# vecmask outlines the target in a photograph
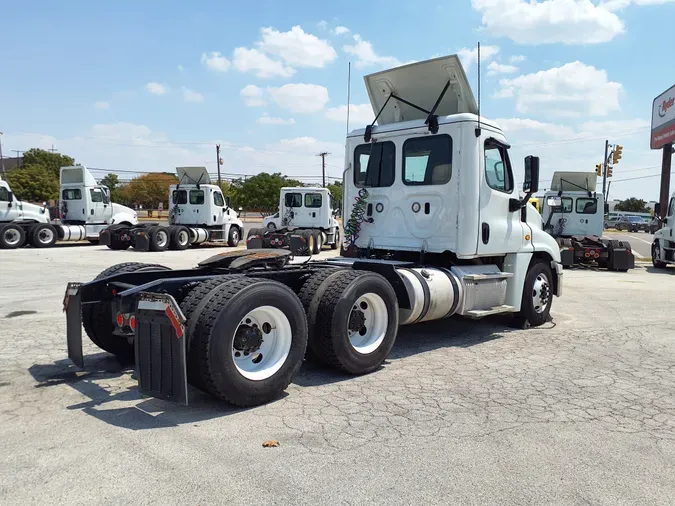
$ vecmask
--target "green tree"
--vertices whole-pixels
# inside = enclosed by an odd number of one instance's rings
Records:
[[[232,181],[230,188],[234,195],[230,195],[233,201],[233,205],[240,206],[249,211],[259,211],[263,216],[277,211],[280,192],[282,187],[288,187],[305,186],[299,181],[287,178],[278,173],[271,174],[263,172],[254,176],[246,178],[245,180],[240,179]]]
[[[27,165],[24,163],[20,169],[13,170],[7,174],[6,179],[17,199],[39,203],[53,199],[57,199],[59,195],[59,182],[48,169],[41,165]]]
[[[121,183],[119,182],[119,178],[117,174],[110,173],[100,180],[100,184],[105,186],[109,188],[111,196],[111,200],[114,202],[119,202],[119,196]]]
[[[178,183],[178,179],[174,174],[168,173],[153,173],[143,175],[133,179],[127,184],[120,188],[120,196],[122,201],[131,204],[140,203],[144,208],[151,209],[156,209],[159,203],[162,202],[165,209],[168,209],[169,186]]]
[[[627,212],[646,213],[650,212],[650,210],[647,206],[644,200],[632,197],[625,200],[621,201],[615,205],[614,210]]]
[[[60,167],[76,165],[73,157],[36,148],[33,148],[23,153],[23,166],[41,166],[48,170],[56,179],[58,181],[60,177]]]
[[[343,191],[342,182],[336,182],[325,186],[331,193],[335,201],[335,206],[341,206],[342,204]]]

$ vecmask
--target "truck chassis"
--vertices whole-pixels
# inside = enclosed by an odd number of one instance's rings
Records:
[[[567,268],[576,265],[596,265],[601,268],[605,268],[611,271],[627,272],[627,270],[634,268],[634,256],[629,244],[623,241],[604,239],[594,236],[574,236],[570,237],[555,237],[560,247],[561,255],[561,263]]]
[[[247,249],[278,248],[289,249],[293,254],[300,255],[308,255],[317,254],[321,252],[324,245],[329,245],[334,250],[338,249],[340,242],[340,235],[339,228],[336,233],[337,237],[326,234],[323,230],[317,229],[307,229],[301,228],[293,229],[283,228],[277,229],[259,228],[249,229],[247,240]],[[290,247],[293,243],[294,248]]]

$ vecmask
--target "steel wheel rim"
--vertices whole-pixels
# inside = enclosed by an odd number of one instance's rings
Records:
[[[189,235],[186,231],[182,230],[181,230],[178,235],[178,241],[180,245],[184,245],[188,243],[189,239]]]
[[[657,245],[656,243],[652,245],[652,257],[654,262],[660,262],[660,249]]]
[[[19,232],[14,228],[9,228],[4,231],[3,236],[5,243],[10,246],[16,246],[20,241],[21,236]]]
[[[238,233],[238,232],[235,228],[232,233],[232,237],[233,241],[237,242],[239,238]]]
[[[323,238],[320,233],[319,236],[317,238],[317,249],[320,250],[322,249],[323,245]]]
[[[54,234],[53,231],[48,228],[44,228],[39,231],[37,236],[38,240],[41,244],[48,244],[52,242],[54,238]]]
[[[534,311],[538,314],[543,313],[546,309],[551,296],[550,283],[547,276],[543,273],[539,273],[536,278],[534,283],[533,290],[532,299]]]
[[[377,350],[384,340],[388,326],[388,310],[385,302],[380,296],[374,293],[367,293],[360,296],[354,304],[350,313],[348,324],[348,331],[350,343],[353,349],[358,353],[364,355],[369,354]]]
[[[167,232],[163,230],[159,230],[157,233],[157,243],[158,247],[162,248],[166,246],[168,242],[168,236]]]
[[[279,371],[290,353],[292,342],[292,330],[290,322],[285,314],[279,309],[273,306],[260,306],[249,312],[241,321],[234,333],[232,347],[232,357],[236,368],[243,377],[252,381],[261,381],[269,378]],[[256,342],[260,337],[260,343]]]
[[[314,246],[314,236],[312,235],[310,235],[308,243],[309,249],[311,254],[312,250],[313,252]]]

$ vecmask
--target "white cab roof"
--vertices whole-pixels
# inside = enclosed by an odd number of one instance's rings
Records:
[[[450,55],[443,57],[409,64],[365,76],[364,78],[373,111],[376,116],[389,96],[393,94],[430,112],[446,84],[451,83],[435,112],[438,117],[461,113],[478,114],[478,108],[473,94],[464,70],[457,55]],[[392,98],[378,118],[378,126],[413,120],[426,119],[427,114],[400,101]]]
[[[320,187],[282,187],[281,190],[282,192],[303,191],[322,192],[320,191],[328,192],[330,191],[326,188]]]
[[[596,191],[597,176],[595,172],[554,172],[550,190],[555,191],[581,191],[585,190],[592,191]]]
[[[86,167],[81,165],[74,166],[61,167],[60,172],[60,185],[68,185],[75,184],[87,186],[96,186],[97,184],[96,180]]]
[[[177,176],[180,184],[211,184],[211,179],[205,167],[177,167],[176,170]]]

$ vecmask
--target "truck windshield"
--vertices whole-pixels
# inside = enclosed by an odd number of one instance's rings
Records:
[[[79,189],[64,189],[62,192],[62,199],[67,201],[70,200],[81,200],[82,196],[81,195],[81,190]]]
[[[388,187],[393,184],[395,176],[395,154],[396,150],[394,142],[388,141],[376,143],[358,145],[355,149],[354,156],[354,184],[358,187]]]
[[[172,200],[173,204],[187,204],[187,192],[184,190],[175,190],[173,191]]]
[[[204,204],[204,191],[202,190],[190,190],[189,197],[190,204],[195,205],[200,205]]]

